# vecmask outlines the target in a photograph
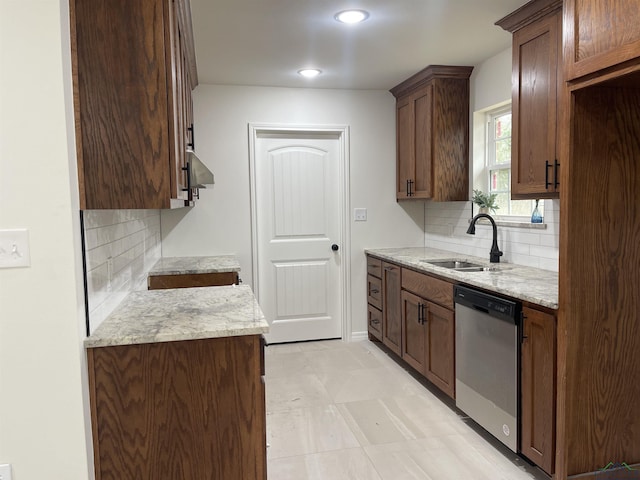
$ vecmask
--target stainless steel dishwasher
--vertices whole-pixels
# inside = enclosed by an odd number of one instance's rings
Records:
[[[518,452],[519,398],[518,382],[519,364],[519,331],[521,306],[519,303],[463,286],[456,286],[454,295],[456,320],[456,406],[514,452]]]

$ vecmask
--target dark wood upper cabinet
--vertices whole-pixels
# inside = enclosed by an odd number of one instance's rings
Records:
[[[566,80],[572,80],[613,67],[622,67],[640,57],[640,11],[637,0],[565,0],[564,13],[564,39],[565,76]]]
[[[80,200],[81,209],[122,209],[167,208],[184,205],[189,196],[186,168],[186,146],[193,141],[193,113],[191,93],[197,82],[189,0],[145,0],[133,2],[122,0],[71,0],[70,7],[74,100]]]
[[[469,127],[469,80],[473,67],[440,66],[434,65],[426,68],[390,90],[396,98],[397,162],[396,190],[397,200],[418,199],[431,199],[437,201],[468,201]]]
[[[513,34],[512,51],[512,126],[511,186],[513,199],[540,198],[558,198],[559,191],[560,150],[558,128],[558,116],[559,96],[562,91],[562,0],[535,0],[495,23]]]

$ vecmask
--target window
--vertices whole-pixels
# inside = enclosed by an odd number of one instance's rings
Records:
[[[517,220],[529,220],[535,205],[535,200],[511,200],[511,143],[512,123],[511,106],[507,105],[487,112],[486,117],[487,130],[486,135],[486,176],[488,176],[488,192],[497,194],[496,201],[499,209],[494,213],[498,216],[521,217]],[[538,203],[539,212],[543,215],[543,200]]]

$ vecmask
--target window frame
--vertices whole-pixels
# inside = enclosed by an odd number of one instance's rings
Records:
[[[496,163],[496,142],[498,141],[495,136],[495,123],[496,119],[508,113],[512,115],[512,105],[510,102],[493,108],[488,109],[484,112],[485,118],[485,156],[483,177],[484,176],[487,188],[487,192],[507,193],[508,198],[509,212],[505,214],[498,210],[492,216],[498,220],[517,222],[530,222],[531,218],[530,215],[521,215],[511,214],[513,201],[523,201],[521,200],[512,200],[511,195],[511,180],[512,168],[511,155],[508,163]],[[501,190],[491,190],[491,172],[498,170],[509,170],[509,187],[507,191]],[[544,210],[544,200],[540,200],[539,209]],[[533,203],[536,200],[523,200],[531,202],[531,209],[533,212]],[[512,139],[512,135],[508,138]]]

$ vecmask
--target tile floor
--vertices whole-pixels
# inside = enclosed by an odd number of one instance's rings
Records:
[[[368,341],[350,343],[335,340],[267,346],[266,351],[268,480],[470,480],[512,480],[549,479],[545,475],[471,424],[454,410],[452,402],[444,403],[438,391],[412,375],[375,344]]]

